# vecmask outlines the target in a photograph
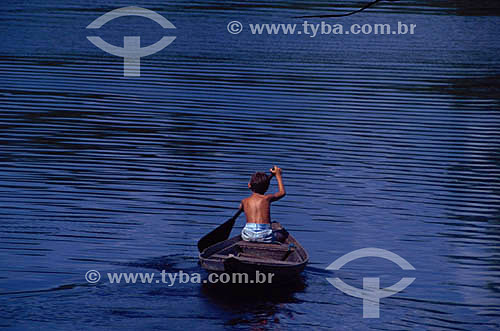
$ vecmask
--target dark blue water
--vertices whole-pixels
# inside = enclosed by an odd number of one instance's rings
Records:
[[[226,24],[233,20],[249,23],[299,23],[295,16],[347,11],[359,7],[362,2],[276,1],[130,2],[120,1],[7,1],[1,2],[0,27],[0,325],[12,329],[185,329],[192,326],[202,329],[446,329],[463,330],[500,328],[500,100],[499,19],[495,2],[427,2],[407,1],[381,3],[367,12],[340,19],[327,19],[332,24],[417,23],[416,35],[356,36],[254,36],[247,29],[237,36],[227,33]],[[282,166],[288,195],[273,206],[272,217],[285,225],[310,253],[310,263],[298,283],[264,293],[242,293],[195,284],[99,284],[90,286],[83,277],[90,268],[105,272],[203,272],[197,264],[197,240],[233,214],[248,191],[246,184],[251,174],[275,164]],[[140,35],[144,46],[156,42],[164,33],[160,26],[144,18],[119,18],[92,32],[84,27],[108,10],[131,5],[141,6],[159,12],[177,27],[167,33],[178,38],[161,52],[141,59],[141,77],[123,77],[123,60],[98,49],[85,38],[97,34],[111,44],[120,45],[123,35]],[[359,288],[363,277],[380,275],[383,288],[392,285],[402,277],[416,277],[415,282],[402,292],[381,300],[379,319],[362,319],[362,300],[344,294],[325,281],[334,275]],[[367,247],[385,248],[407,259],[417,270],[404,272],[391,262],[373,258],[354,261],[335,274],[323,270],[335,259],[353,250]],[[243,216],[233,233],[242,229]]]

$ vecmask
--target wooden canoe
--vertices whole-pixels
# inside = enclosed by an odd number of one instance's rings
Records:
[[[250,276],[255,274],[257,270],[262,273],[273,273],[275,278],[290,277],[296,276],[303,271],[309,259],[307,252],[290,233],[284,243],[279,244],[257,243],[243,241],[239,235],[211,246],[202,251],[199,255],[200,265],[209,272],[226,273],[246,273]],[[280,223],[274,222],[272,225],[273,230],[282,229]]]

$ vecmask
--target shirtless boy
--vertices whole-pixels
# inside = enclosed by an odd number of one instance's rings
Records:
[[[239,208],[245,212],[247,222],[241,233],[242,239],[246,241],[269,243],[279,241],[283,242],[286,238],[286,231],[283,230],[273,231],[271,227],[270,204],[282,198],[286,195],[280,168],[275,165],[271,170],[271,175],[261,172],[257,172],[253,174],[248,185],[249,189],[253,192],[251,196],[242,200]],[[273,194],[265,194],[269,186],[270,181],[274,175],[277,178],[279,191]]]

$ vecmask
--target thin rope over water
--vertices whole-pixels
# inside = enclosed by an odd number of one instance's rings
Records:
[[[367,4],[361,8],[357,10],[344,14],[338,14],[318,15],[305,16],[293,17],[295,18],[320,18],[339,17],[343,17],[348,16],[364,11],[364,10],[369,8],[382,1],[384,0],[376,0],[372,2]],[[399,1],[397,0],[386,0],[392,2]]]

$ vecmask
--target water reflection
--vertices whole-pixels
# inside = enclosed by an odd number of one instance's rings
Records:
[[[254,329],[273,327],[279,327],[281,314],[287,314],[288,304],[298,304],[301,300],[297,299],[296,293],[304,292],[307,287],[304,277],[294,278],[285,283],[275,284],[232,285],[226,284],[203,284],[201,287],[201,292],[203,296],[209,298],[211,304],[214,304],[228,314],[228,318],[225,322],[226,325],[239,327],[248,326]]]

